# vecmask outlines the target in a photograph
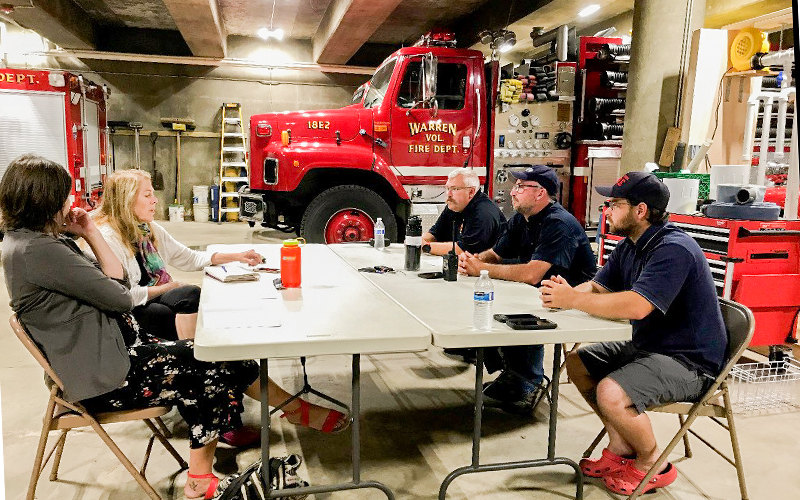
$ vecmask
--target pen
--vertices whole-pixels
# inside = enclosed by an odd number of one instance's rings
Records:
[[[220,267],[224,272],[228,272],[227,271],[224,265],[220,265]]]

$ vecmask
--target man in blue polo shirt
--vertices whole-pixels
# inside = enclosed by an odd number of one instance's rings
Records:
[[[567,309],[577,309],[599,317],[630,320],[633,328],[632,341],[601,343],[581,348],[566,359],[570,378],[604,423],[609,435],[609,444],[599,459],[583,459],[580,464],[585,475],[602,478],[607,489],[628,496],[639,484],[660,454],[646,410],[650,407],[676,401],[692,401],[704,393],[722,368],[726,347],[726,334],[710,269],[698,244],[683,231],[666,222],[669,191],[659,179],[645,172],[630,172],[619,179],[615,185],[596,189],[601,195],[609,197],[606,218],[609,232],[626,237],[615,249],[605,265],[590,282],[573,287],[559,276],[544,282],[540,289],[544,306]],[[671,484],[678,475],[675,467],[668,463],[645,487],[645,491]]]
[[[460,168],[450,172],[445,188],[447,199],[447,206],[433,226],[423,236],[423,251],[436,255],[446,255],[453,247],[454,235],[455,231],[455,250],[458,255],[463,251],[474,253],[484,251],[495,243],[505,229],[506,220],[499,208],[487,195],[480,191],[480,181],[476,171],[468,168]]]
[[[477,277],[482,269],[487,269],[491,278],[522,282],[537,286],[544,279],[557,275],[565,276],[568,282],[575,285],[588,281],[596,272],[595,258],[588,239],[579,222],[554,199],[559,187],[558,177],[552,168],[544,165],[529,165],[523,169],[510,171],[517,180],[511,192],[513,206],[517,213],[508,223],[507,230],[492,248],[477,255],[465,252],[459,257],[459,272]],[[506,346],[497,350],[486,350],[486,366],[489,371],[502,367],[503,371],[495,381],[486,385],[484,392],[486,396],[501,403],[501,408],[517,413],[530,414],[545,392],[543,365],[544,348],[540,345]]]

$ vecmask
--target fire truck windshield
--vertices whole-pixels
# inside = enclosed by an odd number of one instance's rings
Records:
[[[360,86],[354,93],[351,102],[351,104],[357,104],[361,102],[364,95],[365,91],[368,86],[368,82],[366,82]]]
[[[382,65],[378,68],[369,83],[369,87],[364,102],[364,108],[371,108],[380,106],[386,94],[397,60],[395,57]]]

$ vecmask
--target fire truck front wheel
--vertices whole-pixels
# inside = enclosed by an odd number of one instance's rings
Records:
[[[345,185],[334,187],[322,192],[309,204],[302,218],[300,234],[310,243],[337,243],[357,241],[367,241],[373,237],[375,221],[380,217],[384,223],[388,241],[397,242],[397,225],[395,217],[386,201],[376,193],[364,187],[355,185]]]

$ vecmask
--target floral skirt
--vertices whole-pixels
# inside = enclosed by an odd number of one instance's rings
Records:
[[[98,412],[166,405],[175,405],[189,427],[190,448],[195,449],[206,445],[219,437],[219,434],[242,426],[241,418],[243,393],[259,376],[258,364],[254,361],[206,362],[197,360],[193,354],[193,340],[164,341],[140,330],[137,323],[130,314],[125,314],[118,322],[125,338],[131,363],[127,377],[120,387],[108,393],[81,402],[91,411]]]

